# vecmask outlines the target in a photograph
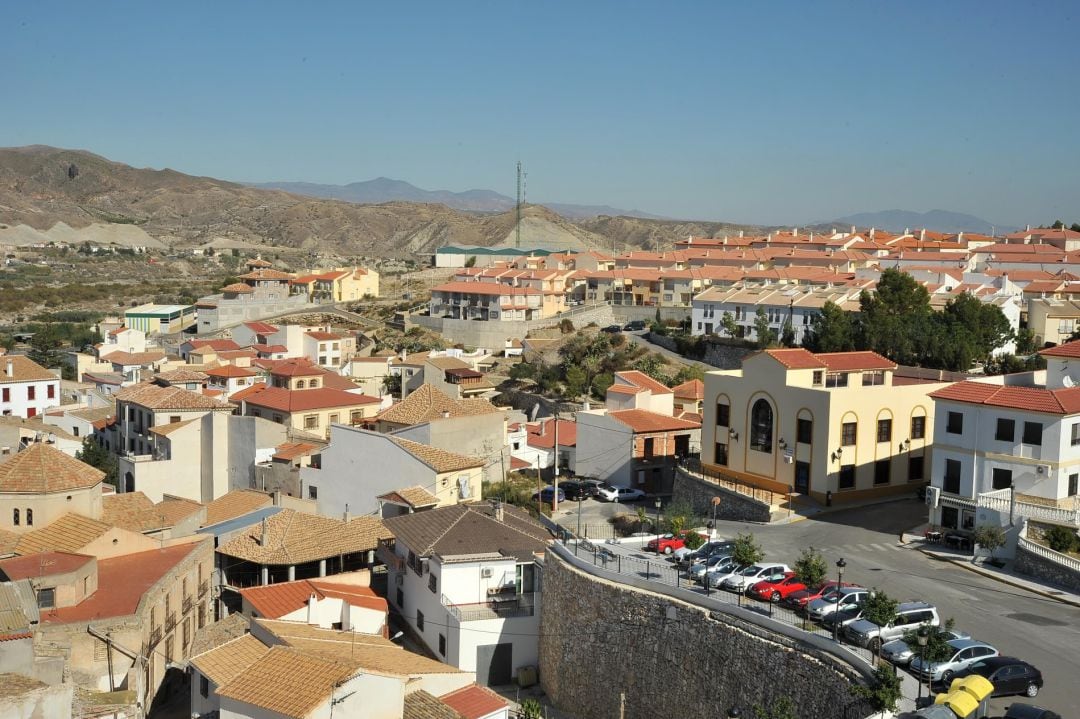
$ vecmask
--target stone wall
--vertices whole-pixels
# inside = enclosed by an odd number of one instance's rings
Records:
[[[705,349],[700,361],[720,369],[741,369],[743,359],[758,350],[740,343],[734,344],[715,338],[706,338],[704,341]],[[656,335],[650,332],[646,337],[650,342],[674,352],[678,352],[678,345],[673,337],[661,335]]]
[[[673,489],[673,502],[685,501],[694,509],[695,513],[703,517],[711,517],[713,510],[712,499],[717,496],[721,497],[721,502],[716,509],[717,519],[762,522],[767,523],[770,519],[770,505],[716,484],[699,478],[678,468],[675,473]]]
[[[1080,574],[1068,567],[1037,554],[1018,544],[1016,549],[1013,567],[1016,572],[1030,576],[1075,592],[1080,592]]]
[[[639,320],[651,323],[656,319],[657,307],[651,306],[611,305],[616,321],[623,324],[630,321]],[[662,321],[671,320],[682,321],[690,317],[691,311],[690,307],[660,307],[660,316]]]
[[[865,705],[851,697],[850,686],[865,675],[802,638],[796,628],[785,635],[723,611],[710,609],[587,574],[549,550],[544,564],[542,613],[540,647],[540,680],[555,706],[581,719],[608,719],[619,714],[620,694],[625,694],[625,719],[654,719],[661,717],[724,717],[732,706],[742,707],[742,717],[753,716],[753,707],[767,707],[784,695],[793,701],[800,719],[838,719],[868,716]]]
[[[602,305],[582,306],[562,314],[541,320],[521,321],[487,321],[454,319],[421,315],[411,315],[407,320],[412,324],[424,327],[439,334],[449,342],[478,347],[501,349],[507,339],[523,339],[532,331],[543,328],[557,326],[562,319],[569,318],[577,329],[592,322],[602,326],[612,324],[614,320],[610,305]]]

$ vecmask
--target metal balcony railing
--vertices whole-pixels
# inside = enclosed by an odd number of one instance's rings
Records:
[[[510,593],[503,595],[495,595],[484,602],[460,604],[452,603],[444,594],[441,598],[441,602],[459,622],[463,622],[530,617],[535,613],[536,592],[529,592],[520,594]]]

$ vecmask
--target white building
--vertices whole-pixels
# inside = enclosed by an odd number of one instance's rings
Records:
[[[327,629],[338,629],[385,636],[387,632],[387,601],[377,595],[366,585],[371,575],[367,572],[337,574],[328,578],[306,579],[240,589],[243,615],[249,618],[261,618],[302,623]]]
[[[535,558],[545,551],[551,535],[519,508],[501,505],[473,504],[442,508],[389,518],[385,522],[396,538],[393,547],[381,546],[378,554],[388,568],[389,598],[435,656],[460,669],[476,673],[478,682],[487,685],[509,684],[521,667],[537,666],[540,607],[540,571]]]
[[[17,355],[8,355],[0,359],[0,411],[5,416],[28,418],[44,414],[49,409],[60,405],[60,378],[51,371],[42,367],[25,356]]]
[[[763,308],[772,330],[779,338],[785,324],[790,320],[797,345],[823,306],[830,301],[846,310],[853,311],[858,310],[858,299],[861,289],[856,287],[839,288],[786,285],[770,285],[762,287],[712,287],[695,296],[692,301],[691,318],[691,332],[694,336],[725,333],[722,322],[726,313],[731,315],[736,327],[735,336],[753,340],[757,339],[756,324],[758,307]]]

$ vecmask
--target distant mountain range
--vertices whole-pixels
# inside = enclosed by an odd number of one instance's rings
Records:
[[[861,228],[874,227],[893,232],[901,232],[907,229],[926,229],[946,233],[969,232],[990,235],[995,233],[999,235],[1014,231],[1017,227],[996,225],[972,215],[944,210],[933,210],[921,213],[915,211],[894,209],[875,212],[864,212],[841,217],[829,222],[817,223],[821,225],[854,225]]]
[[[504,212],[515,207],[516,201],[512,198],[491,190],[475,189],[459,192],[443,190],[424,190],[404,181],[380,177],[373,180],[363,181],[340,185],[299,182],[280,182],[248,183],[248,186],[264,189],[277,189],[296,194],[326,199],[333,199],[360,204],[379,204],[389,202],[407,202],[441,204],[451,208],[469,212]],[[563,203],[534,202],[531,204],[542,204],[562,216],[571,219],[584,219],[602,216],[623,216],[647,219],[669,219],[636,210],[626,210],[605,205],[586,205]]]

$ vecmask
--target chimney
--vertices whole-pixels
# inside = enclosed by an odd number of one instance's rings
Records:
[[[876,229],[875,227],[871,227],[869,233],[869,240],[873,240],[875,236]]]
[[[792,233],[793,237],[797,237],[799,232],[799,228],[795,226],[792,230]]]
[[[501,501],[496,500],[494,506],[494,516],[497,521],[502,522],[504,521],[504,511],[503,506]]]
[[[590,402],[587,400],[583,402],[583,411],[590,411],[591,407]]]
[[[314,610],[317,600],[317,596],[312,592],[307,602],[307,613],[306,624],[315,624],[316,622],[314,615]]]
[[[744,236],[744,232],[745,231],[741,230],[739,232],[739,238],[741,238]]]
[[[263,517],[261,525],[261,532],[260,547],[266,547],[268,542],[268,530],[267,521],[265,517]]]
[[[6,363],[6,376],[10,378],[14,376],[13,369],[13,359],[8,359]]]
[[[444,409],[441,413],[442,418],[449,418],[450,416],[450,412],[448,409]]]
[[[919,241],[921,242],[925,241],[926,233],[925,228],[921,229],[920,228]]]
[[[856,226],[852,225],[851,228],[851,234],[855,235],[857,230]]]
[[[346,502],[343,517],[344,521],[347,523],[351,521],[351,515],[349,511],[349,506]]]

